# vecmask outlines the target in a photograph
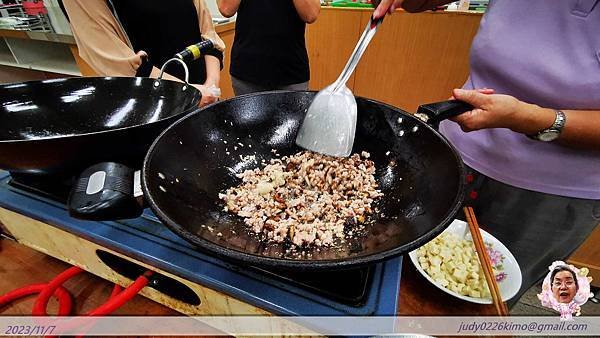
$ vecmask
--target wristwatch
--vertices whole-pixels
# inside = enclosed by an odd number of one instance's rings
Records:
[[[556,110],[556,115],[554,123],[548,128],[541,131],[536,134],[532,135],[527,135],[532,139],[545,142],[550,142],[555,140],[559,137],[562,130],[566,122],[566,116],[561,110]]]

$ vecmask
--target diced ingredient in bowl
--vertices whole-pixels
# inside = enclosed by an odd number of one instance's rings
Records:
[[[443,233],[423,246],[416,250],[416,255],[421,268],[438,284],[450,290],[462,295],[477,298],[489,298],[491,297],[488,285],[472,241],[464,239],[453,233]],[[488,243],[486,243],[486,248],[490,257],[494,273],[498,282],[501,282],[507,275],[499,271],[503,270],[502,264],[503,256]]]

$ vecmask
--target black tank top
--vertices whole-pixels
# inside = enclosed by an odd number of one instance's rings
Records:
[[[201,36],[196,8],[192,0],[171,0],[167,1],[149,0],[112,0],[114,10],[118,16],[136,52],[142,50],[148,52],[150,64],[160,69],[163,63],[188,46],[201,41]],[[190,83],[204,83],[206,79],[206,71],[204,58],[200,57],[197,61],[188,62],[190,77]],[[179,63],[170,63],[165,72],[184,80],[184,71]],[[152,67],[141,67],[136,76],[149,76]]]
[[[286,85],[305,82],[309,80],[309,63],[305,43],[305,24],[298,15],[292,0],[242,0],[239,5],[234,42],[232,49],[230,74],[239,79],[268,87],[273,86]]]

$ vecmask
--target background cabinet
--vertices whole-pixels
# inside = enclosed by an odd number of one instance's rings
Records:
[[[468,58],[471,42],[477,31],[482,14],[470,13],[431,12],[415,14],[398,11],[393,15],[386,17],[347,84],[355,95],[379,100],[408,111],[415,111],[419,104],[447,99],[451,94],[451,89],[462,86],[468,75]],[[307,27],[307,43],[311,65],[310,89],[318,90],[335,81],[348,59],[371,16],[371,10],[323,8],[317,22]]]

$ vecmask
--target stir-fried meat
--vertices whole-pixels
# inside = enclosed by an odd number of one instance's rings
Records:
[[[272,160],[262,169],[249,170],[237,175],[243,181],[239,186],[230,188],[218,197],[226,202],[225,210],[243,217],[245,222],[254,232],[266,234],[269,239],[280,242],[288,238],[298,246],[313,244],[319,246],[333,244],[335,239],[344,237],[344,226],[349,218],[361,224],[373,211],[372,205],[375,199],[382,195],[373,176],[375,170],[374,163],[368,159],[369,154],[364,151],[361,155],[355,154],[348,158],[337,158],[310,152],[301,152],[291,156]]]

